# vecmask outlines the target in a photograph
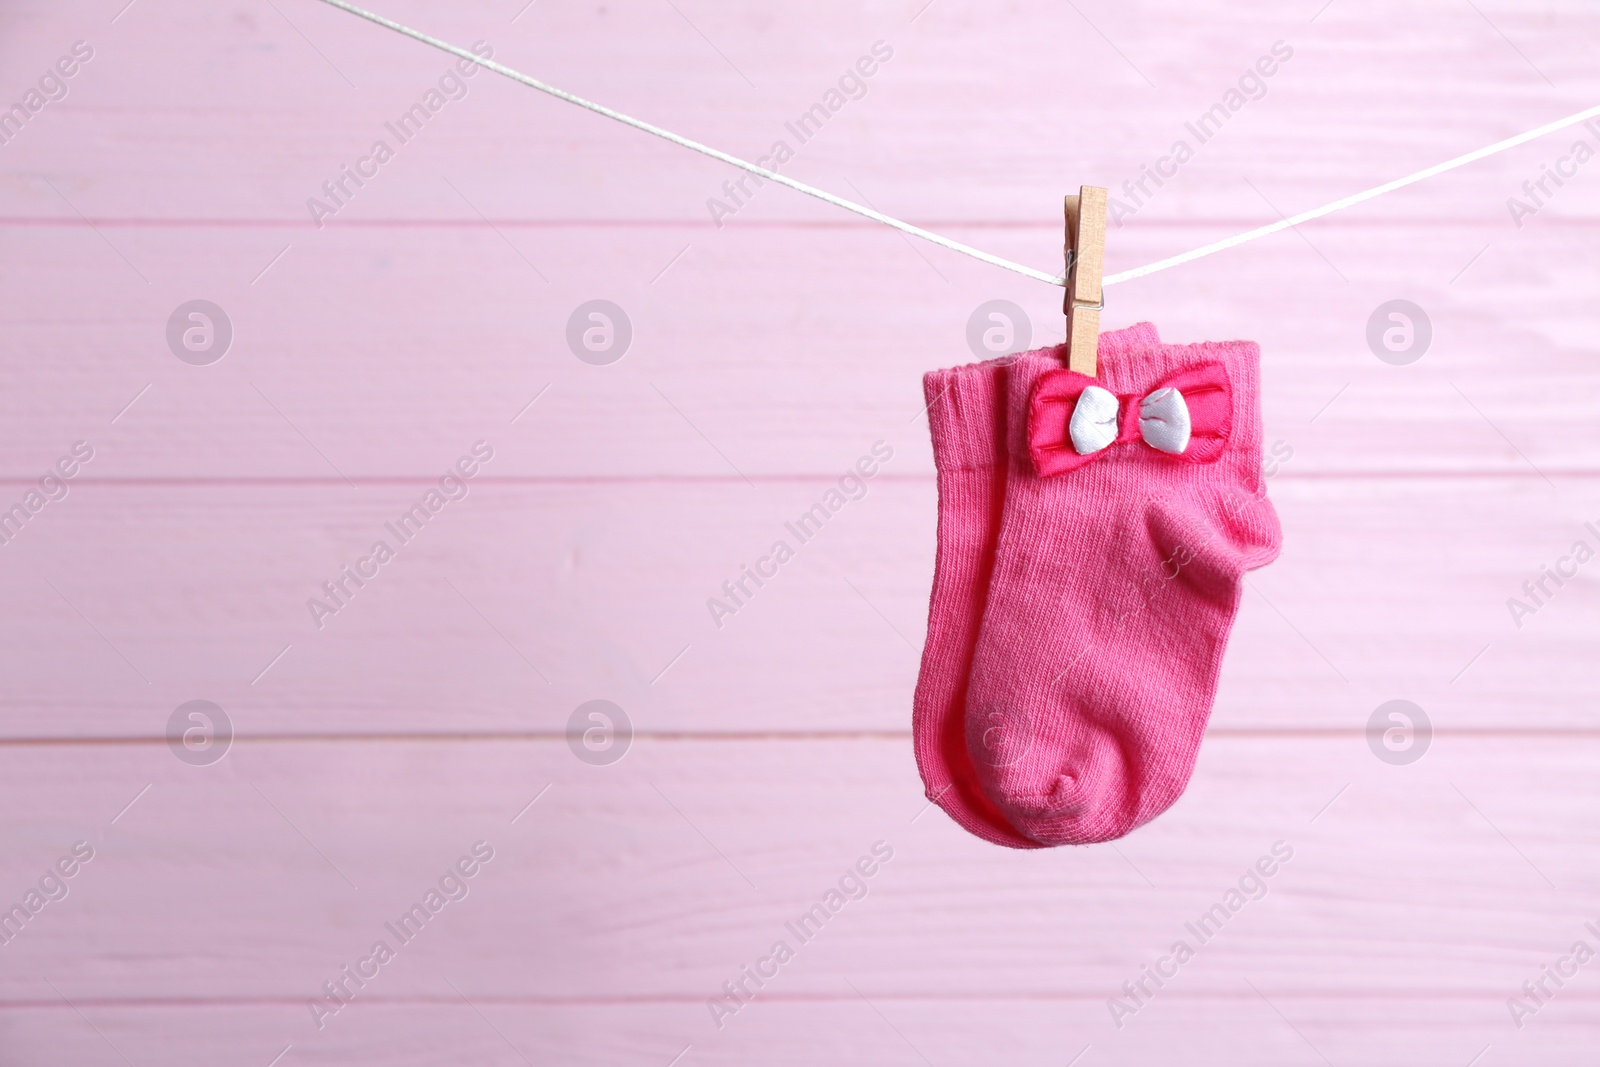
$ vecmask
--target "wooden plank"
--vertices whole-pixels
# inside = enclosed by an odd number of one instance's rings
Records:
[[[30,295],[0,315],[0,341],[17,354],[0,389],[0,449],[6,478],[35,478],[77,439],[98,450],[88,475],[111,478],[352,478],[433,475],[479,438],[498,446],[497,475],[827,475],[882,436],[922,471],[930,470],[919,380],[926,370],[973,361],[967,322],[983,302],[1004,297],[1024,309],[1035,345],[1061,340],[1060,291],[939,251],[919,254],[881,230],[744,229],[711,236],[664,230],[508,230],[477,229],[325,232],[314,245],[246,229],[106,230],[153,281],[149,287],[90,230],[13,229],[0,255],[6,273],[29,278]],[[1107,329],[1148,318],[1173,342],[1250,337],[1263,344],[1266,436],[1293,444],[1296,471],[1560,474],[1600,470],[1600,439],[1589,413],[1600,386],[1592,342],[1600,323],[1580,266],[1595,259],[1592,228],[1545,226],[1483,249],[1495,234],[1466,228],[1344,228],[1315,234],[1315,251],[1290,234],[1108,292]],[[232,350],[211,367],[184,364],[167,348],[166,323],[180,303],[202,296],[219,304],[235,325]],[[630,350],[609,367],[582,363],[567,346],[566,327],[576,308],[599,296],[622,305],[634,328]],[[1394,367],[1367,348],[1368,319],[1397,296],[1417,302],[1431,321],[1432,345],[1415,364]],[[955,230],[956,235],[1026,261],[1045,262],[1058,232]],[[1111,240],[1125,265],[1152,260],[1209,236],[1171,230]],[[254,286],[251,281],[291,242],[294,246]],[[1503,373],[1508,350],[1524,373]],[[1517,301],[1487,299],[1511,286]]]
[[[559,731],[577,704],[600,696],[622,703],[642,730],[737,732],[905,731],[933,571],[936,494],[929,479],[897,477],[893,458],[822,528],[801,539],[790,529],[838,480],[527,483],[479,479],[402,544],[393,525],[437,483],[247,486],[80,484],[4,545],[2,640],[12,651],[0,728],[9,737],[154,736],[179,702],[203,697],[224,704],[246,734]],[[1581,522],[1600,508],[1587,484],[1564,482],[1561,496],[1528,479],[1291,479],[1292,459],[1269,487],[1287,533],[1282,559],[1252,576],[1223,672],[1213,725],[1223,729],[1359,729],[1378,703],[1401,696],[1424,704],[1441,729],[1593,729],[1593,681],[1585,666],[1597,625],[1592,591],[1583,577],[1557,587],[1542,568],[1573,568],[1572,544],[1600,542]],[[762,587],[741,576],[782,540],[795,554]],[[380,566],[371,551],[380,540],[396,554]],[[359,588],[342,568],[376,571]],[[337,602],[322,584],[343,582]]]
[[[1570,992],[1521,1032],[1507,1030],[1501,1005],[1485,1000],[1406,997],[1306,1000],[1272,990],[1270,1006],[1248,990],[1237,998],[1173,999],[1120,1032],[1106,1032],[1100,1004],[1051,998],[950,999],[890,996],[872,990],[801,1001],[773,998],[721,1033],[701,1033],[698,1005],[673,1002],[544,1005],[488,998],[463,983],[472,1004],[439,1000],[356,1002],[322,1033],[302,1035],[298,1005],[188,1005],[160,1007],[85,1004],[85,1013],[103,1037],[64,1004],[0,1009],[12,1053],[19,1062],[100,1063],[113,1056],[108,1040],[136,1063],[157,1061],[183,1067],[222,1062],[265,1062],[291,1044],[283,1062],[429,1067],[467,1062],[502,1067],[557,1061],[584,1067],[621,1062],[666,1063],[682,1052],[684,1063],[810,1065],[818,1062],[917,1065],[952,1062],[1054,1066],[1089,1047],[1080,1062],[1135,1066],[1182,1051],[1183,1063],[1257,1067],[1319,1062],[1318,1050],[1334,1061],[1401,1067],[1435,1058],[1463,1063],[1492,1046],[1484,1060],[1575,1067],[1586,1064],[1597,1017],[1592,997]]]
[[[755,999],[848,999],[849,981],[869,996],[1074,999],[1107,1037],[1117,1032],[1106,1003],[1182,939],[1196,954],[1126,1025],[1162,1016],[1170,999],[1247,1000],[1248,982],[1303,1003],[1392,996],[1472,1000],[1488,1025],[1514,1032],[1504,1000],[1589,933],[1600,837],[1586,813],[1598,799],[1594,740],[1440,738],[1419,763],[1391,767],[1348,738],[1209,739],[1188,792],[1171,812],[1116,845],[1020,853],[983,844],[926,806],[903,739],[673,741],[639,738],[620,763],[585,766],[559,741],[241,743],[211,767],[183,765],[162,745],[4,746],[4,824],[12,846],[0,867],[9,903],[81,839],[95,854],[8,943],[0,999],[17,1007],[55,1000],[41,976],[86,1002],[275,1002],[299,1017],[283,1041],[317,1032],[305,1001],[382,939],[396,953],[354,998],[454,1001],[449,979],[469,996],[624,1005],[638,998],[682,1002],[686,1041],[719,1033],[706,1002],[782,940],[795,952]],[[493,853],[465,883],[467,892],[401,940],[392,924],[481,839]],[[1240,887],[1253,897],[1197,933],[1187,927]],[[826,900],[864,855],[869,876],[842,884],[855,900]],[[1270,877],[1244,878],[1281,841]],[[830,917],[789,930],[819,900]],[[721,1028],[739,1030],[761,1010],[740,1011]],[[1577,982],[1570,1000],[1596,1004]]]
[[[490,41],[498,58],[557,85],[737,153],[758,155],[783,138],[799,149],[791,172],[850,196],[847,178],[888,209],[918,218],[1000,218],[1032,222],[1052,213],[1062,188],[1085,180],[1117,189],[1187,139],[1197,152],[1138,217],[1269,220],[1274,215],[1240,173],[1289,213],[1378,184],[1580,109],[1600,86],[1582,43],[1597,27],[1593,9],[1571,0],[1530,13],[1506,2],[1453,10],[1344,7],[1309,21],[1266,4],[1194,11],[1165,2],[1137,20],[1105,4],[1078,12],[1039,0],[1010,7],[1002,17],[842,2],[732,16],[704,3],[677,11],[651,4],[535,8],[513,23],[502,6],[482,0],[442,10],[424,3],[388,3],[387,13],[458,42]],[[47,107],[7,151],[23,169],[47,163],[91,217],[275,218],[311,225],[305,202],[439,81],[450,58],[328,7],[278,13],[232,2],[203,16],[157,5],[107,24],[35,3],[15,5],[8,45],[18,91],[75,39],[90,38],[98,50],[63,102]],[[474,216],[436,171],[497,176],[477,193],[486,212],[596,219],[662,217],[710,222],[706,204],[731,174],[717,164],[509,82],[472,81],[466,98],[447,103],[352,202],[352,217]],[[1380,217],[1505,217],[1504,201],[1571,141],[1559,138],[1370,209]],[[804,144],[786,130],[880,39],[895,55]],[[12,190],[8,214],[72,217],[49,187],[31,177]],[[759,217],[832,218],[831,208],[765,189],[750,208]],[[1229,112],[1227,96],[1279,40],[1293,55]],[[1556,210],[1594,217],[1595,200],[1563,194]],[[1036,41],[1083,42],[1073,65]],[[102,149],[125,156],[113,179],[103,176]],[[1226,124],[1196,126],[1219,103]]]

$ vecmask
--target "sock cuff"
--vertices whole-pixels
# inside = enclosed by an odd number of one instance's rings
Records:
[[[1005,463],[1006,389],[1006,366],[1010,361],[1006,358],[924,374],[923,383],[936,467],[939,471],[989,469]]]
[[[1260,401],[1260,348],[1254,341],[1209,342],[1184,345],[1155,343],[1147,345],[1129,344],[1123,338],[1140,328],[1136,327],[1114,334],[1102,334],[1097,383],[1119,396],[1135,395],[1174,374],[1210,361],[1224,365],[1230,379],[1232,430],[1220,461],[1251,487],[1258,483],[1263,431]],[[1028,448],[1027,414],[1034,383],[1042,376],[1065,366],[1060,349],[1042,349],[1016,358],[1008,377],[1010,453],[1023,470],[1034,470]]]
[[[1005,465],[1008,453],[1008,369],[1016,362],[1042,357],[1059,360],[1061,345],[1018,355],[928,373],[922,378],[937,470],[985,469]],[[1101,333],[1098,346],[1099,359],[1132,357],[1161,345],[1154,324],[1143,322],[1123,329]]]
[[[1116,359],[1131,357],[1162,344],[1153,323],[1146,321],[1115,331],[1101,332],[1097,346],[1097,360]]]

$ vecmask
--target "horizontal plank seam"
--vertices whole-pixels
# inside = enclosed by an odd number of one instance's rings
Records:
[[[716,226],[703,219],[589,219],[382,218],[376,219],[349,219],[325,222],[321,229],[451,229],[490,230],[500,228],[630,228],[714,230]],[[267,218],[198,218],[18,216],[0,218],[0,227],[119,228],[147,228],[292,229],[314,231],[320,228],[301,217]],[[1483,217],[1405,218],[1349,219],[1321,224],[1357,229],[1480,227]],[[1060,220],[971,219],[929,219],[916,224],[925,227],[1022,230],[1059,233]],[[850,220],[751,220],[735,223],[740,228],[771,230],[853,230],[879,233],[881,225]],[[1212,216],[1205,218],[1152,219],[1140,225],[1141,231],[1226,229],[1256,225],[1261,219]],[[1600,218],[1562,216],[1562,225],[1600,226]]]
[[[415,475],[352,475],[348,480],[332,476],[190,477],[143,476],[117,477],[77,477],[72,484],[78,487],[98,486],[115,488],[310,487],[346,487],[351,485],[414,487],[433,484],[439,479],[436,474]],[[710,474],[530,475],[480,475],[474,479],[474,485],[551,486],[690,484],[746,486],[749,482],[768,484],[825,484],[838,480],[838,471],[763,474],[748,471],[748,479],[735,475]],[[1543,479],[1539,471],[1509,466],[1503,469],[1415,470],[1282,471],[1272,479],[1276,485],[1288,482],[1440,480],[1510,480],[1531,482]],[[879,473],[873,480],[878,483],[932,484],[937,476],[930,470],[925,473]],[[1562,469],[1546,465],[1540,469],[1553,478],[1582,479],[1600,478],[1600,469]],[[0,488],[28,488],[37,484],[37,478],[0,476]]]
[[[304,1007],[305,998],[275,997],[179,997],[107,998],[74,996],[71,1007],[58,999],[0,1000],[0,1010],[96,1008]],[[1398,989],[1350,990],[1299,990],[1274,988],[1273,997],[1292,1000],[1377,1001],[1505,1002],[1505,989],[1437,990]],[[706,996],[690,994],[650,994],[584,997],[547,997],[485,994],[474,991],[471,1003],[513,1006],[588,1006],[704,1004]],[[1083,1002],[1104,1003],[1106,990],[1034,992],[963,993],[901,993],[872,989],[871,998],[904,1002]],[[381,1005],[406,1006],[429,1005],[471,1010],[458,995],[379,996],[364,993],[361,1003],[369,1007]],[[1259,1004],[1259,995],[1249,992],[1173,991],[1163,993],[1163,1001],[1240,1002]],[[763,1003],[860,1003],[858,994],[762,992]],[[1600,991],[1568,990],[1562,992],[1563,1002],[1600,1003]]]
[[[346,732],[234,735],[234,745],[334,743],[497,743],[519,741],[566,745],[568,738],[562,731],[454,731],[450,732],[398,731],[390,732]],[[635,731],[633,741],[705,742],[908,741],[911,731],[883,730],[789,731],[703,731]],[[1600,727],[1463,727],[1434,730],[1434,739],[1545,739],[1600,740]],[[1234,740],[1270,739],[1289,740],[1352,740],[1366,737],[1365,728],[1325,727],[1229,727],[1207,729],[1205,737]],[[0,737],[0,747],[153,746],[170,744],[164,735],[52,735],[31,737]]]

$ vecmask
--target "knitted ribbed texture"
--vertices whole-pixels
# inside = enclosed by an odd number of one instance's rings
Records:
[[[916,755],[928,798],[942,807],[962,828],[991,842],[1021,848],[1041,847],[1040,843],[1018,832],[983,791],[967,753],[965,714],[967,681],[989,590],[1006,488],[1008,386],[1008,358],[929,373],[923,378],[938,486],[938,542],[927,634],[914,702],[913,730]],[[1100,358],[1115,357],[1159,344],[1153,326],[1142,324],[1126,330],[1100,336]]]
[[[1089,843],[1118,837],[1156,817],[1176,800],[1189,780],[1214,698],[1222,656],[1240,599],[1243,574],[1276,558],[1282,534],[1262,481],[1258,346],[1250,342],[1165,346],[1101,357],[1098,381],[1117,396],[1143,395],[1177,372],[1212,360],[1222,362],[1232,383],[1233,429],[1217,461],[1190,464],[1136,442],[1108,449],[1080,468],[1052,478],[1038,478],[1026,447],[1029,394],[1040,375],[1063,366],[1058,349],[1022,355],[1006,369],[1008,463],[999,538],[967,691],[967,748],[983,791],[1015,831],[1042,845]]]

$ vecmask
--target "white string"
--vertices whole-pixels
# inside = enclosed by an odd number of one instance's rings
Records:
[[[1157,262],[1104,277],[1102,284],[1108,285],[1144,276],[1204,257],[1324,216],[1509,149],[1556,131],[1600,115],[1599,105],[1409,175],[1261,227]]]
[[[1062,276],[1037,270],[971,247],[818,189],[666,130],[566,92],[500,64],[340,0],[323,0],[325,2],[553,96],[791,188],[844,209],[963,254],[1050,284],[1065,286],[1065,280]]]
[[[1066,276],[1041,271],[980,250],[894,218],[588,100],[569,93],[496,62],[356,6],[344,0],[322,0],[324,2],[548,94],[813,197],[959,253],[1049,284],[1066,286]],[[1327,215],[1493,155],[1600,115],[1599,105],[1390,182],[1258,228],[1144,266],[1104,276],[1103,286],[1142,277],[1252,241]]]

